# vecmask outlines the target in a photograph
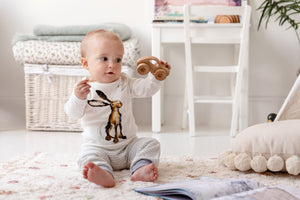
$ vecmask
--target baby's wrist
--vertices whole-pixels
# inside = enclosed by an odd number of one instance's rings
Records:
[[[74,91],[74,95],[77,99],[82,100],[86,100],[87,98],[87,96],[85,96],[78,94],[75,92]]]

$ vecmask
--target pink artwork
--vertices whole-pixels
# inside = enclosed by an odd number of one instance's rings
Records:
[[[185,4],[198,5],[219,5],[236,6],[240,6],[241,4],[241,0],[155,0],[155,6],[181,6]]]
[[[154,22],[159,22],[161,19],[161,22],[173,21],[176,22],[176,21],[180,22],[182,20],[176,20],[179,19],[183,12],[182,7],[184,4],[197,5],[212,5],[233,6],[241,6],[241,0],[155,0],[155,17]]]

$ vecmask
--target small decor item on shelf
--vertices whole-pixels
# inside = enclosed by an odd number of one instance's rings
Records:
[[[267,117],[267,122],[273,122],[275,120],[276,116],[278,115],[274,113],[270,113]]]
[[[240,20],[238,15],[216,15],[215,20],[214,18],[214,23],[240,23]]]
[[[158,58],[151,56],[146,56],[137,60],[137,70],[139,74],[144,75],[150,72],[153,73],[153,74],[157,80],[164,80],[169,74],[169,69],[165,67],[162,65],[161,64]],[[155,64],[154,64],[150,61],[154,61],[157,63]]]

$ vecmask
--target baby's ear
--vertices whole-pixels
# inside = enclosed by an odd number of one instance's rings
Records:
[[[87,59],[83,57],[82,59],[81,57],[81,61],[82,67],[88,70],[88,64]]]

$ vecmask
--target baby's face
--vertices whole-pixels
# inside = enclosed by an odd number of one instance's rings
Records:
[[[91,73],[91,80],[102,83],[110,83],[115,81],[119,79],[121,72],[122,60],[124,52],[123,45],[119,40],[107,38],[108,37],[103,37],[99,38],[99,36],[97,37],[91,38],[86,53],[87,67],[84,67]]]

